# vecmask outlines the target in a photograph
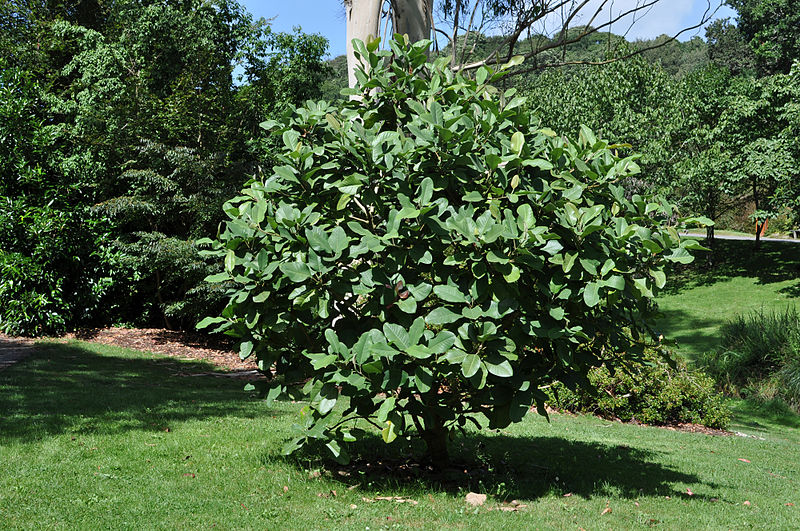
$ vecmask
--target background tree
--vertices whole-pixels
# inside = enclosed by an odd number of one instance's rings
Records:
[[[23,206],[55,209],[74,222],[51,223],[46,233],[62,238],[50,241],[50,253],[64,269],[37,286],[53,285],[52,292],[74,303],[75,311],[59,308],[51,332],[92,322],[98,315],[86,310],[95,303],[80,302],[73,287],[75,272],[86,271],[98,297],[103,294],[106,312],[101,319],[143,325],[191,326],[220,299],[202,280],[215,267],[198,257],[193,241],[200,235],[215,231],[221,217],[220,206],[258,167],[271,146],[257,123],[282,112],[283,106],[317,96],[326,68],[321,59],[327,45],[322,37],[271,32],[264,21],[254,21],[235,0],[200,1],[43,2],[12,0],[0,4],[0,59],[37,83],[11,81],[2,87],[10,91],[6,142],[14,142],[13,153],[3,164],[3,197],[17,210],[3,218],[24,226]],[[37,239],[19,235],[10,249],[35,262],[35,247],[21,248]],[[92,248],[95,239],[80,228],[94,224],[106,240]],[[103,254],[104,270],[92,272],[90,263],[96,254]],[[7,268],[2,279],[10,279],[25,268]],[[234,79],[235,65],[241,65],[241,80]],[[32,291],[44,296],[43,286]],[[26,312],[17,312],[22,323]]]
[[[740,74],[751,75],[755,73],[755,67],[756,59],[752,49],[745,40],[739,28],[726,18],[713,21],[706,27],[706,38],[708,42],[708,58],[716,65],[727,69],[735,76]]]
[[[788,73],[794,60],[800,57],[800,0],[728,0],[727,3],[737,11],[737,27],[744,39],[751,47],[755,55],[761,74]]]

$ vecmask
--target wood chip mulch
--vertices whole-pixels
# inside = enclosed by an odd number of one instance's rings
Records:
[[[232,350],[232,344],[221,340],[213,340],[195,333],[162,329],[103,328],[99,329],[82,330],[75,333],[68,334],[64,339],[73,339],[155,353],[186,360],[206,361],[229,371],[251,371],[257,368],[255,361],[249,359],[243,362],[237,353]]]

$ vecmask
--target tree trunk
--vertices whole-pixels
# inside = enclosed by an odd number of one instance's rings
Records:
[[[378,34],[382,4],[383,0],[345,0],[346,16],[347,59],[349,82],[351,88],[356,85],[355,71],[359,63],[355,56],[352,40],[357,39],[367,42],[369,36],[376,38]]]
[[[427,446],[427,456],[431,461],[435,468],[446,466],[449,462],[448,444],[449,432],[444,426],[442,419],[434,412],[425,418],[425,428],[421,435]]]
[[[407,34],[411,43],[430,38],[432,27],[432,22],[433,0],[392,0],[392,24],[395,33],[402,34]]]
[[[712,266],[713,264],[714,247],[715,239],[715,228],[712,224],[711,226],[706,227],[706,238],[708,247],[711,251],[707,255],[706,261],[708,266]]]
[[[757,220],[756,224],[755,247],[756,252],[760,251],[761,245],[761,233],[764,229],[764,222],[758,222]]]
[[[756,230],[754,251],[757,252],[760,250],[761,243],[760,238],[763,227],[763,223],[759,223],[758,219],[756,219]],[[754,203],[754,208],[756,213],[758,212],[760,207],[758,191],[757,180],[753,177],[752,182],[753,197]]]

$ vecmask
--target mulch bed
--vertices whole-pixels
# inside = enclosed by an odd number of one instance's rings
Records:
[[[115,346],[160,354],[186,360],[206,361],[230,371],[247,371],[257,369],[256,363],[252,358],[242,362],[239,356],[232,348],[232,343],[217,339],[212,339],[196,333],[163,329],[103,328],[84,330],[66,335],[64,339],[77,339],[93,343]]]

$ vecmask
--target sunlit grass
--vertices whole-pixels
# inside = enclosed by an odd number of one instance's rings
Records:
[[[695,264],[671,275],[668,281],[668,292],[657,300],[664,317],[657,322],[657,328],[669,340],[678,341],[677,351],[691,359],[718,346],[720,341],[720,326],[738,315],[760,310],[781,312],[800,299],[800,244],[784,242],[765,242],[760,253],[753,252],[753,243],[748,241],[720,241],[716,243],[710,264],[707,256],[699,252]]]

